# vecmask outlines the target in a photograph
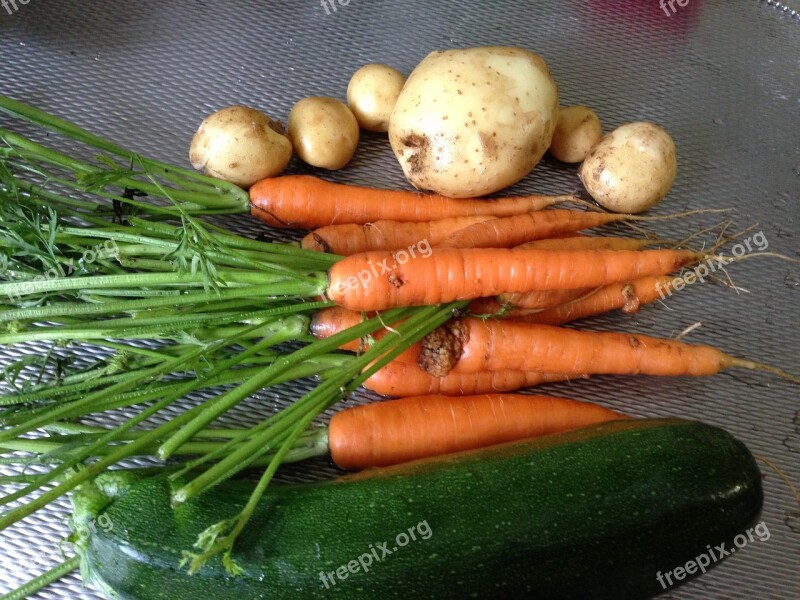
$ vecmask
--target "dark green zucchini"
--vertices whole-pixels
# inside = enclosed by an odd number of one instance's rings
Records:
[[[87,501],[94,507],[82,517],[84,573],[120,598],[215,600],[338,598],[540,598],[622,599],[650,597],[663,591],[656,574],[668,572],[734,536],[755,522],[763,503],[759,470],[746,447],[721,429],[694,422],[671,419],[616,421],[573,432],[351,475],[330,482],[272,487],[237,543],[233,556],[245,572],[236,578],[226,574],[220,560],[214,560],[192,577],[178,567],[183,550],[190,550],[199,533],[209,525],[237,514],[250,493],[249,485],[227,484],[173,510],[167,482],[162,478],[143,479],[110,495],[118,497],[100,512],[97,486],[78,495],[77,504]]]

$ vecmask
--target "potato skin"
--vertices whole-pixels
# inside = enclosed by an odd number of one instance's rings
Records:
[[[289,114],[289,135],[297,156],[310,165],[331,170],[341,169],[350,161],[356,150],[359,139],[359,127],[356,118],[345,104],[334,98],[316,96],[305,98],[296,103]]]
[[[256,109],[238,105],[222,108],[204,119],[194,136],[190,148],[190,161],[195,168],[213,176],[246,188],[264,178],[277,176],[284,170],[292,156],[292,146],[281,125]]]
[[[677,161],[675,144],[669,134],[659,125],[649,122],[633,122],[621,126],[608,134],[593,148],[580,167],[579,176],[590,195],[605,208],[614,212],[637,213],[646,210],[656,204],[668,193],[677,174]]]
[[[391,113],[405,82],[404,76],[397,70],[385,64],[373,63],[362,66],[351,77],[347,90],[347,103],[362,128],[374,132],[387,132]]]
[[[518,181],[536,165],[549,146],[556,125],[558,105],[558,90],[543,59],[534,53],[515,47],[481,47],[433,52],[420,62],[408,78],[391,115],[389,131],[390,142],[407,178],[415,187],[452,197],[472,197],[493,193]]]
[[[583,105],[560,107],[558,119],[549,150],[551,155],[562,162],[571,163],[578,163],[584,160],[593,146],[601,140],[603,134],[600,121],[595,112]]]

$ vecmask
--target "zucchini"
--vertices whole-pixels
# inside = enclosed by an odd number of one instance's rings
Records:
[[[576,598],[607,599],[647,598],[663,591],[655,575],[673,570],[715,545],[729,541],[757,519],[762,503],[761,475],[749,450],[723,430],[700,423],[674,419],[618,420],[567,433],[348,475],[330,482],[272,486],[237,543],[233,555],[244,574],[230,577],[217,557],[192,577],[179,567],[180,558],[207,526],[236,514],[245,503],[253,484],[230,482],[174,509],[170,505],[170,484],[162,477],[151,477],[126,485],[96,484],[75,495],[84,574],[113,597],[142,599],[361,598]],[[90,526],[101,518],[107,526]]]

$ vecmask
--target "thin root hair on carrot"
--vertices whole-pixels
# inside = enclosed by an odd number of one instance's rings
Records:
[[[791,374],[779,368],[749,360],[735,357],[730,357],[732,367],[737,367],[745,369],[760,371],[772,374],[779,378],[784,379],[793,383],[800,384],[800,377]]]
[[[690,333],[695,330],[702,326],[702,322],[698,321],[690,325],[677,334],[674,338],[676,341],[680,341]]]
[[[754,454],[754,457],[765,464],[779,476],[786,484],[790,490],[799,506],[800,506],[800,494],[785,472],[776,466],[773,462],[758,454]]]
[[[682,248],[687,247],[690,242],[696,238],[719,229],[719,231],[716,235],[715,246],[724,235],[725,231],[732,225],[732,219],[726,219],[726,220],[712,226],[700,230],[687,236],[670,247],[675,248]],[[705,242],[703,245],[698,251],[703,251],[705,248]]]

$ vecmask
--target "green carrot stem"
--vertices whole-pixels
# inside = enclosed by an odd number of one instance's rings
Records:
[[[74,404],[79,405],[91,406],[105,396],[126,391],[149,380],[154,380],[170,373],[183,367],[187,361],[198,357],[209,350],[204,347],[199,347],[186,355],[169,360],[133,377],[126,378],[110,387],[88,395]],[[4,442],[36,429],[50,422],[62,419],[64,413],[75,406],[64,406],[54,407],[48,416],[35,417],[21,425],[0,431],[0,442]],[[221,346],[224,342],[218,342],[216,346]]]
[[[289,430],[276,441],[281,443],[242,511],[235,517],[223,523],[230,531],[220,539],[215,536],[208,537],[206,543],[198,542],[203,552],[199,554],[184,552],[185,559],[190,561],[189,574],[197,572],[207,560],[219,553],[224,553],[223,562],[230,573],[235,574],[237,569],[230,556],[235,541],[247,523],[278,468],[297,439],[318,414],[338,400],[339,394],[335,392],[345,387],[350,379],[373,360],[375,355],[382,355],[383,346],[395,346],[383,358],[384,364],[422,337],[433,327],[446,321],[452,314],[453,309],[463,307],[465,303],[444,307],[426,307],[398,327],[401,337],[386,336],[380,340],[367,352],[344,369],[341,376],[325,382],[297,402],[294,406],[307,405],[306,410],[300,412],[299,419],[269,426],[269,432],[255,436],[230,455],[190,482],[173,493],[173,502],[183,502],[193,495],[220,481],[213,476],[215,472],[221,473],[232,467],[233,457],[246,460],[249,464],[273,447],[265,443],[265,438],[274,437],[276,429],[282,430],[289,426]],[[213,524],[205,533],[218,527]],[[232,476],[229,470],[223,478]],[[244,458],[249,453],[251,459]]]
[[[1,597],[0,600],[22,600],[31,596],[40,590],[60,579],[65,575],[79,568],[80,564],[80,556],[75,556],[66,560],[57,566],[40,575],[16,589]]]
[[[0,139],[13,148],[17,156],[35,164],[45,163],[71,171],[91,185],[84,184],[82,188],[98,193],[103,191],[102,185],[107,181],[117,187],[137,190],[149,196],[165,198],[163,187],[141,179],[144,172],[126,171],[117,166],[112,167],[93,165],[47,147],[8,130],[0,127]],[[169,199],[223,211],[228,214],[249,212],[249,199],[241,188],[237,194],[224,193],[214,193],[211,189],[200,191],[191,188],[169,187]],[[134,203],[133,198],[119,197],[119,201]],[[92,175],[97,178],[97,184],[93,185]],[[136,160],[142,160],[136,155],[128,154]],[[68,182],[60,181],[63,185]]]
[[[199,407],[194,407],[156,428],[147,432],[138,439],[111,452],[107,455],[23,506],[0,515],[0,530],[31,514],[72,489],[83,481],[95,476],[107,467],[126,457],[136,455],[137,451],[164,438],[193,418]],[[79,453],[70,461],[65,461],[46,474],[36,485],[27,487],[1,499],[0,504],[5,504],[31,493],[89,457],[96,451],[136,425],[167,406],[176,399],[185,395],[203,384],[195,379],[181,386],[175,391],[141,412],[105,435]],[[235,365],[238,358],[234,357],[226,361],[222,361],[206,374],[211,378],[225,372]],[[225,342],[219,342],[209,347],[209,351],[222,346]],[[8,434],[8,430],[0,433],[0,441],[3,441],[2,433]],[[294,377],[296,373],[288,373],[288,377]],[[85,398],[77,404],[87,403]],[[50,421],[59,420],[60,415]],[[297,369],[303,365],[295,365]]]
[[[208,284],[207,277],[202,273],[133,273],[122,275],[100,275],[88,277],[73,277],[17,283],[0,283],[0,295],[14,297],[38,293],[49,293],[66,291],[109,288],[132,288],[154,286],[183,286]],[[218,281],[224,285],[258,285],[273,281],[279,283],[280,279],[261,273],[253,273],[244,271],[224,270],[217,273]],[[326,275],[317,273],[308,276],[308,284],[303,291],[294,292],[295,294],[309,296],[320,295],[325,291]],[[276,295],[283,293],[276,290]]]
[[[194,304],[199,306],[233,298],[267,297],[272,289],[271,284],[239,288],[227,288],[206,292],[191,292],[177,295],[161,296],[131,300],[90,304],[77,304],[73,302],[55,302],[46,306],[38,306],[0,311],[0,323],[19,321],[39,321],[61,317],[83,317],[147,311],[158,308],[175,307]]]
[[[140,448],[144,448],[178,428],[193,415],[193,410],[189,410],[145,434],[129,444],[118,448],[25,504],[0,515],[0,530],[4,529],[38,510],[73,489],[82,482],[94,477],[113,464],[126,457],[135,455]],[[54,481],[62,474],[92,455],[97,450],[114,440],[116,436],[130,430],[136,425],[168,406],[177,399],[191,392],[199,384],[194,380],[186,383],[173,393],[166,396],[129,419],[84,449],[71,461],[65,461],[50,471],[36,484],[17,491],[0,499],[0,505],[13,501],[41,488],[42,484]],[[45,416],[33,419],[25,425],[19,426],[0,432],[0,442],[7,441],[27,431],[54,421],[59,421],[67,411],[60,407]],[[80,405],[90,405],[96,399],[102,400],[103,394],[108,394],[108,390],[103,390],[74,403]],[[232,366],[233,361],[224,361],[212,370],[211,377],[219,374]],[[195,354],[199,355],[205,350],[212,352],[227,343],[220,341],[204,349],[200,347]],[[118,384],[108,389],[115,393],[114,387],[130,389]],[[178,365],[167,365],[166,368],[177,368]],[[31,422],[35,424],[29,429],[25,429]]]
[[[263,311],[253,311],[230,313],[204,313],[152,318],[120,318],[101,321],[97,327],[76,326],[46,327],[0,335],[0,344],[48,340],[81,341],[101,340],[109,338],[128,339],[141,339],[166,338],[177,332],[190,331],[194,328],[211,323],[241,322],[245,321],[271,318],[274,314]]]
[[[191,559],[189,573],[194,574],[213,556],[221,552],[225,553],[223,561],[228,571],[235,575],[241,572],[231,559],[231,552],[233,545],[251,517],[278,468],[284,461],[290,449],[302,432],[309,426],[315,415],[309,411],[309,414],[298,422],[289,434],[285,442],[277,451],[259,480],[246,505],[233,521],[233,526],[229,533],[209,547],[200,555],[194,555],[188,552],[184,556]]]
[[[99,137],[72,123],[49,114],[26,104],[4,96],[0,96],[0,110],[69,137],[106,152],[131,160],[138,160],[152,170],[170,173],[174,176],[180,175],[193,185],[202,184],[207,185],[210,190],[217,190],[228,195],[238,198],[242,206],[242,212],[246,212],[249,202],[247,194],[239,187],[199,173],[143,157]]]
[[[27,452],[56,458],[65,453],[94,441],[109,431],[101,428],[97,433],[83,433],[68,435],[60,435],[31,439],[18,439],[7,442],[0,443],[0,450],[8,452]],[[207,429],[200,432],[192,438],[187,440],[174,452],[174,456],[193,456],[210,452],[220,447],[224,442],[219,439],[229,439],[234,436],[240,434],[242,430],[221,430]],[[291,449],[294,462],[309,458],[327,454],[327,428],[319,428],[312,430],[306,430],[294,443]],[[113,442],[94,451],[94,456],[104,456],[119,446],[142,437],[147,432],[133,431],[120,436]],[[154,455],[159,447],[160,439],[150,446],[139,450],[141,456]],[[28,483],[36,478],[29,477],[24,481]],[[15,479],[14,483],[21,483],[21,479]]]
[[[451,316],[454,306],[461,307],[463,303],[444,308],[438,307],[426,307],[418,310],[398,327],[401,336],[385,336],[361,356],[356,357],[335,376],[323,382],[302,398],[250,430],[252,439],[173,493],[173,502],[183,502],[231,476],[271,449],[298,419],[319,404],[318,397],[323,397],[328,406],[340,400],[342,390],[349,381],[392,346],[397,346],[396,353],[401,352]],[[403,318],[404,309],[385,314],[384,319],[376,318],[369,319],[340,333],[311,345],[323,345],[334,340],[335,347],[368,334],[383,326],[383,322],[396,322]],[[176,473],[176,477],[210,459],[220,457],[219,453],[188,463],[182,470]],[[243,438],[229,441],[231,449],[236,442],[244,442]]]

